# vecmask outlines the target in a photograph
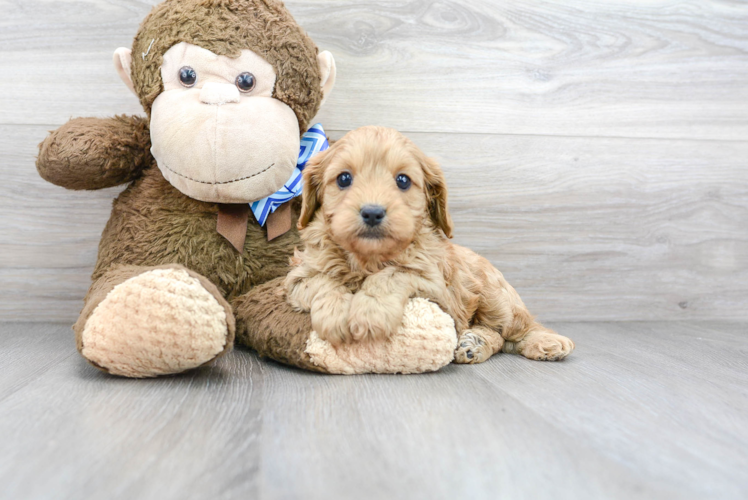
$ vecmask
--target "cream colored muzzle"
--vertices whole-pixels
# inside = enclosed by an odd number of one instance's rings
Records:
[[[221,105],[231,103],[238,103],[240,100],[240,93],[236,86],[237,85],[221,83],[209,82],[202,87],[200,94],[200,99],[202,103],[210,105]]]
[[[291,175],[296,165],[300,144],[298,120],[289,106],[271,97],[240,96],[235,86],[222,83],[206,82],[202,88],[164,91],[154,102],[151,117],[151,151],[165,178],[180,191],[189,197],[207,202],[224,203],[249,203],[271,195],[281,188]]]

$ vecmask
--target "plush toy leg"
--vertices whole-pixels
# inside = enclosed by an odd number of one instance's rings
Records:
[[[256,287],[246,294],[239,297],[233,301],[234,310],[237,324],[236,329],[237,341],[257,351],[260,356],[267,357],[286,364],[309,370],[327,373],[325,369],[313,363],[306,351],[308,341],[312,328],[309,314],[294,311],[286,300],[284,278],[278,278]]]
[[[119,266],[108,271],[90,287],[82,313],[74,326],[78,349],[85,358],[95,366],[112,374],[129,377],[142,378],[177,373],[206,364],[232,348],[235,331],[235,323],[231,308],[215,286],[202,276],[179,265],[166,265],[157,267]]]

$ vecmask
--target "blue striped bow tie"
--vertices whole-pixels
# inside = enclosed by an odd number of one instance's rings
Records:
[[[303,183],[302,172],[308,161],[316,154],[329,148],[329,143],[320,122],[313,126],[302,136],[299,156],[297,161],[297,165],[290,178],[279,191],[265,198],[251,203],[250,206],[260,226],[264,226],[270,213],[273,213],[280,206],[285,203],[302,194]]]

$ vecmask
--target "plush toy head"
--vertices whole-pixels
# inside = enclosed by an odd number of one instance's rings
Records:
[[[131,49],[119,48],[114,55],[115,65],[124,82],[138,97],[150,119],[152,153],[165,178],[185,195],[203,201],[221,203],[248,203],[268,196],[282,187],[295,168],[301,136],[334,84],[335,64],[330,52],[318,53],[316,46],[295,22],[281,2],[270,0],[167,0],[154,8],[141,26]]]

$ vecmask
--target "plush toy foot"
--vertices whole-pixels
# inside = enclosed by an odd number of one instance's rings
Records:
[[[145,271],[115,286],[95,308],[86,321],[81,336],[81,354],[93,364],[112,374],[140,378],[178,373],[207,363],[223,352],[231,341],[229,323],[233,324],[233,318],[228,319],[226,310],[216,297],[203,286],[199,280],[184,269],[167,267]]]
[[[528,359],[546,361],[558,361],[563,359],[569,355],[575,348],[573,341],[552,331],[538,330],[528,333],[521,341],[514,343],[507,342],[504,346],[504,352],[510,352],[523,355]]]

